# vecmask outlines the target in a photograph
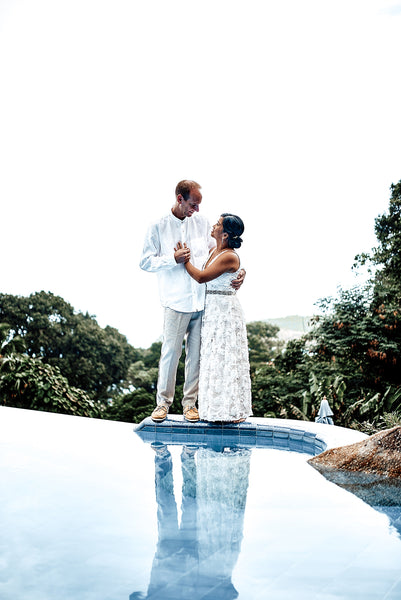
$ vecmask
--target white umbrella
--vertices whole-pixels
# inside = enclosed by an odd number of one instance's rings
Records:
[[[333,418],[332,420],[333,413],[327,400],[325,396],[324,396],[321,402],[318,414],[319,415],[315,418],[315,422],[328,424],[333,425],[334,425]]]

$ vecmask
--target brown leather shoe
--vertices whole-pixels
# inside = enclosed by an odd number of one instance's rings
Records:
[[[199,414],[197,408],[194,406],[189,406],[185,408],[184,409],[183,413],[185,419],[190,422],[195,422],[199,421]]]
[[[165,420],[167,416],[168,412],[168,410],[165,406],[161,405],[155,408],[151,415],[152,420],[157,422],[161,422]]]

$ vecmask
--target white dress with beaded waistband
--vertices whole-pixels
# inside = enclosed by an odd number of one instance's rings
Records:
[[[200,419],[208,421],[232,421],[240,419],[245,419],[252,414],[251,399],[251,386],[246,326],[243,312],[235,291],[231,286],[232,280],[237,278],[239,269],[234,273],[225,273],[206,284],[206,294],[205,307],[202,324],[198,405]]]

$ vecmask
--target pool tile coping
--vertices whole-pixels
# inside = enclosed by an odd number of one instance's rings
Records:
[[[200,421],[193,423],[186,421],[183,415],[169,414],[166,420],[160,423],[155,423],[150,416],[134,427],[134,431],[146,442],[164,441],[172,444],[193,443],[200,444],[213,443],[234,444],[258,447],[285,446],[289,449],[308,452],[312,450],[316,454],[333,447],[338,447],[350,444],[366,439],[366,435],[360,432],[338,426],[305,421],[282,419],[249,417],[244,423],[211,423],[204,421]]]

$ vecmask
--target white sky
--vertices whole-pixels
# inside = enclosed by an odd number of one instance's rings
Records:
[[[240,294],[247,321],[314,312],[315,301],[355,282],[351,271],[354,255],[375,245],[374,218],[387,209],[390,184],[401,180],[401,2],[370,0],[168,0],[0,0],[0,169],[1,233],[0,292],[23,295],[44,289],[60,295],[77,309],[95,315],[101,326],[110,325],[119,329],[133,345],[146,347],[161,336],[162,318],[155,275],[141,272],[138,263],[147,224],[172,207],[176,182],[184,178],[196,179],[203,187],[202,212],[214,223],[222,211],[238,213],[245,222],[244,244],[240,252],[248,276]]]

